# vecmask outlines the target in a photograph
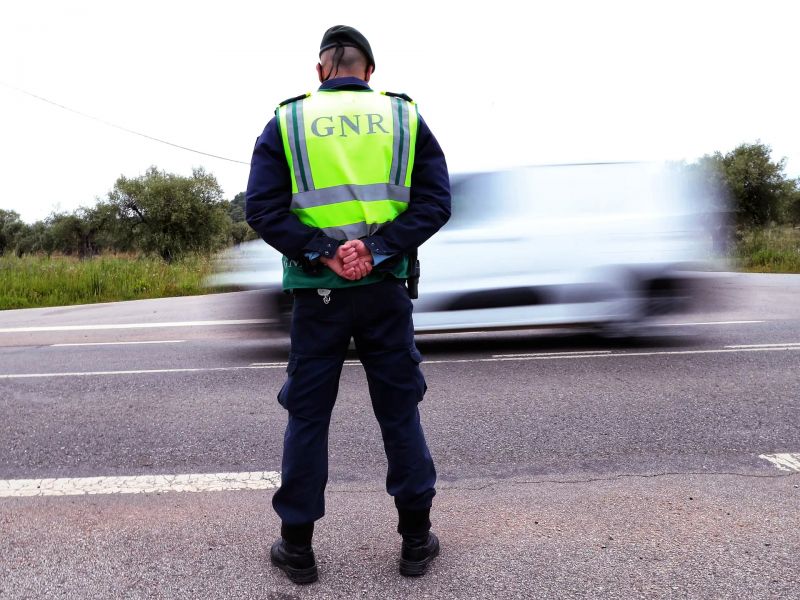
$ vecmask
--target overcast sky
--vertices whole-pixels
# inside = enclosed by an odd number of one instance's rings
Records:
[[[759,139],[773,147],[773,158],[787,157],[787,173],[800,176],[800,138],[797,29],[800,1],[635,1],[459,2],[383,2],[153,1],[4,1],[0,14],[0,207],[18,211],[27,222],[41,219],[54,210],[70,211],[106,195],[119,175],[139,176],[151,165],[188,176],[197,165],[215,174],[229,199],[246,187],[249,166],[194,154],[127,133],[41,101],[5,86],[16,87],[99,119],[201,151],[249,162],[253,144],[279,101],[317,88],[315,68],[320,37],[331,24],[353,24],[371,41],[377,64],[373,88],[409,93],[441,143],[452,172],[522,164],[594,161],[688,159]]]

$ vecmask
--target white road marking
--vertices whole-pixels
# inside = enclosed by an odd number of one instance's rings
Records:
[[[724,348],[759,348],[782,347],[789,347],[800,346],[800,342],[791,342],[787,343],[780,343],[762,344],[740,345],[728,345]]]
[[[44,326],[28,327],[12,327],[0,328],[0,333],[60,332],[67,331],[87,331],[133,329],[163,328],[176,327],[195,327],[241,325],[274,323],[274,320],[266,319],[241,319],[237,320],[182,321],[178,322],[119,323],[115,324]],[[703,322],[687,323],[674,323],[656,324],[661,327],[682,326],[725,325],[763,323],[763,320],[744,320],[740,321]],[[456,332],[449,335],[474,335],[474,332]]]
[[[731,321],[709,322],[698,322],[676,323],[668,323],[656,324],[656,326],[664,327],[677,326],[700,326],[723,325],[748,324],[753,324],[764,323],[767,321],[761,320],[741,320],[739,321]]]
[[[427,360],[423,364],[452,364],[519,361],[577,359],[621,358],[657,356],[719,354],[751,352],[800,351],[800,346],[785,347],[733,348],[699,350],[632,352],[593,354],[576,354],[558,353],[550,355],[536,354],[525,356],[518,356],[483,358]],[[0,375],[0,379],[40,378],[49,377],[70,377],[116,375],[216,372],[257,369],[285,368],[287,363],[254,363],[245,366],[158,369],[142,370],[107,371],[50,373],[36,373],[4,374]],[[345,366],[353,366],[360,365],[360,361],[346,361]]]
[[[286,368],[286,363],[275,363],[273,364],[224,367],[188,368],[154,369],[107,371],[77,372],[49,373],[40,373],[6,374],[0,375],[0,379],[40,378],[51,377],[72,377],[93,376],[116,375],[147,374],[180,373],[188,373],[243,370],[254,369]]]
[[[758,457],[768,461],[781,470],[791,472],[800,472],[800,453],[777,453],[775,454],[763,454]]]
[[[492,355],[493,358],[506,358],[546,356],[556,356],[554,357],[563,356],[575,355],[584,356],[590,356],[598,354],[608,354],[612,351],[605,350],[599,351],[579,351],[557,352],[517,353],[519,354],[504,354]]]
[[[257,363],[251,363],[250,367],[251,366],[255,367],[272,366],[278,365],[279,366],[286,366],[286,363],[261,363],[255,362]],[[361,360],[345,360],[343,364],[346,366],[354,366],[361,365]]]
[[[75,343],[66,343],[52,344],[51,347],[91,346],[127,345],[150,344],[165,344],[182,343],[186,340],[153,340],[149,341],[131,341],[109,342],[97,342]]]
[[[268,319],[242,319],[236,320],[194,321],[137,323],[85,325],[46,326],[34,327],[0,328],[0,333],[54,332],[63,331],[84,331],[130,329],[161,328],[170,327],[196,327],[215,326],[261,324],[274,322]]]
[[[257,472],[128,476],[0,480],[0,497],[64,496],[92,494],[127,494],[177,492],[196,492],[242,490],[265,490],[278,488],[280,484],[280,473],[272,471]]]
[[[719,354],[745,352],[755,352],[800,350],[800,347],[769,347],[763,348],[719,349],[671,351],[625,352],[617,353],[611,352],[603,354],[573,354],[561,353],[552,355],[534,354],[526,356],[517,356],[489,358],[466,359],[426,360],[424,364],[479,362],[490,362],[538,360],[610,358],[619,358],[649,356],[672,355]]]

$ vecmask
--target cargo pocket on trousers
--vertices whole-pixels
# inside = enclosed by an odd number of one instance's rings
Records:
[[[295,356],[290,356],[290,358],[286,368],[287,378],[277,395],[277,400],[282,407],[288,410],[287,402],[290,391],[293,376],[297,369],[298,365],[298,358]]]
[[[427,385],[423,373],[419,366],[423,359],[418,349],[413,345],[409,350],[411,358],[414,364],[416,388],[418,391],[417,402],[421,402],[427,390]]]

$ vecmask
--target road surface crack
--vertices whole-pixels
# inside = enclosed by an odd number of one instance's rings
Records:
[[[537,485],[548,484],[571,485],[600,482],[614,481],[624,479],[651,479],[674,476],[729,476],[756,479],[776,479],[800,476],[800,473],[789,473],[763,474],[720,471],[680,472],[666,471],[667,472],[640,474],[632,474],[628,473],[609,476],[574,479],[495,479],[487,483],[479,485],[437,484],[437,490],[456,490],[479,491],[502,485]],[[384,488],[362,489],[336,489],[336,486],[331,486],[330,491],[336,493],[369,493],[382,492]]]

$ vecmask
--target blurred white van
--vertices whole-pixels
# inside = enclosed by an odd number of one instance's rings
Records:
[[[714,238],[721,225],[700,189],[694,187],[678,166],[644,163],[607,163],[527,167],[491,172],[454,175],[451,179],[453,200],[451,221],[419,249],[421,276],[414,314],[416,332],[453,331],[591,324],[616,335],[628,333],[662,315],[689,310],[697,298],[714,256]],[[279,254],[262,241],[252,241],[223,252],[217,259],[217,271],[206,283],[211,287],[266,290],[276,317],[287,321],[292,298],[281,292],[281,262]]]

